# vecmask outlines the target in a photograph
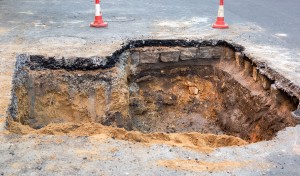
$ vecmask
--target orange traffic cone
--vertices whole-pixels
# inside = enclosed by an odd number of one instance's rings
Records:
[[[95,0],[95,17],[94,22],[90,24],[90,27],[97,27],[95,28],[107,27],[108,25],[107,23],[103,21],[101,9],[100,4],[100,0]]]
[[[224,0],[220,0],[220,3],[218,12],[218,16],[216,22],[211,26],[214,28],[222,29],[229,28],[228,24],[225,23],[224,18]]]

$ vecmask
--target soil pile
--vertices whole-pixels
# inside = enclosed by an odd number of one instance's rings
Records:
[[[168,145],[187,148],[203,152],[211,152],[215,148],[219,147],[234,146],[246,145],[247,142],[239,138],[232,136],[225,135],[203,134],[195,132],[187,133],[150,133],[146,134],[136,131],[127,131],[122,128],[118,128],[110,126],[104,126],[100,124],[96,123],[89,123],[77,124],[73,123],[55,124],[50,124],[44,128],[38,129],[34,129],[28,126],[22,125],[16,122],[12,122],[8,127],[9,131],[14,133],[21,134],[43,134],[60,135],[83,136],[90,136],[99,134],[104,135],[108,138],[131,141],[135,142],[139,142],[147,144],[166,144]]]

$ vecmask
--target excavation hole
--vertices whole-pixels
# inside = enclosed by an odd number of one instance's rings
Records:
[[[17,60],[15,76],[13,81],[12,102],[8,111],[8,127],[11,131],[18,132],[17,127],[23,126],[27,128],[43,130],[43,133],[47,133],[47,127],[61,126],[60,133],[68,133],[82,127],[82,124],[96,124],[96,127],[82,128],[86,135],[105,132],[102,127],[98,127],[97,124],[124,128],[129,131],[139,131],[147,134],[156,132],[171,133],[182,133],[195,132],[219,135],[232,135],[253,142],[272,139],[278,132],[286,127],[296,125],[299,121],[291,115],[297,108],[299,101],[296,97],[287,93],[276,87],[275,82],[260,72],[256,64],[241,54],[241,48],[224,42],[210,43],[206,41],[181,44],[175,41],[167,46],[160,46],[163,42],[151,42],[146,47],[144,42],[138,46],[125,47],[117,52],[112,56],[104,58],[99,57],[85,58],[61,58],[32,55],[20,55]],[[124,132],[122,139],[128,134],[121,130],[120,134]],[[73,123],[64,129],[64,124]],[[163,135],[159,138],[170,138]],[[137,137],[130,133],[131,138]],[[136,141],[145,140],[141,138]]]
[[[296,107],[286,94],[282,93],[280,103],[273,100],[271,95],[271,91],[267,91],[259,84],[255,84],[251,77],[246,76],[238,70],[227,64],[222,62],[215,65],[204,65],[180,66],[146,70],[141,73],[132,79],[130,97],[131,124],[133,129],[147,133],[152,132],[165,132],[169,133],[184,132],[194,132],[218,134],[227,134],[239,137],[246,140],[255,141],[270,139],[281,129],[294,123],[294,121],[290,114]],[[232,69],[231,74],[221,69],[226,67]],[[232,74],[237,74],[236,80]]]

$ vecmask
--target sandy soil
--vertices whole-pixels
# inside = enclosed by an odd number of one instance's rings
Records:
[[[116,139],[125,140],[144,143],[147,144],[166,144],[172,146],[182,147],[199,151],[204,152],[211,152],[215,148],[219,147],[232,146],[239,146],[248,144],[247,142],[239,138],[232,136],[225,135],[203,134],[194,132],[190,133],[173,133],[169,134],[165,133],[153,133],[145,134],[140,132],[134,131],[126,131],[126,129],[100,125],[102,124],[92,123],[76,124],[72,123],[56,124],[51,124],[41,129],[36,130],[31,128],[28,126],[22,125],[16,122],[12,122],[9,129],[10,132],[20,134],[45,134],[60,135],[83,136],[91,136],[100,134],[104,137]]]

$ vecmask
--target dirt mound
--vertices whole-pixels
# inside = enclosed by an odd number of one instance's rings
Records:
[[[239,138],[232,136],[225,135],[203,134],[195,132],[189,133],[150,133],[146,134],[136,131],[126,131],[125,129],[108,126],[104,126],[100,124],[96,123],[87,123],[77,124],[73,123],[55,124],[50,124],[44,128],[38,129],[34,129],[16,122],[12,122],[9,126],[8,129],[10,132],[20,134],[46,134],[57,135],[86,136],[90,136],[99,134],[104,135],[108,138],[131,141],[136,142],[141,142],[147,144],[166,144],[168,145],[187,148],[203,152],[211,152],[215,148],[219,147],[247,145],[247,142]]]

